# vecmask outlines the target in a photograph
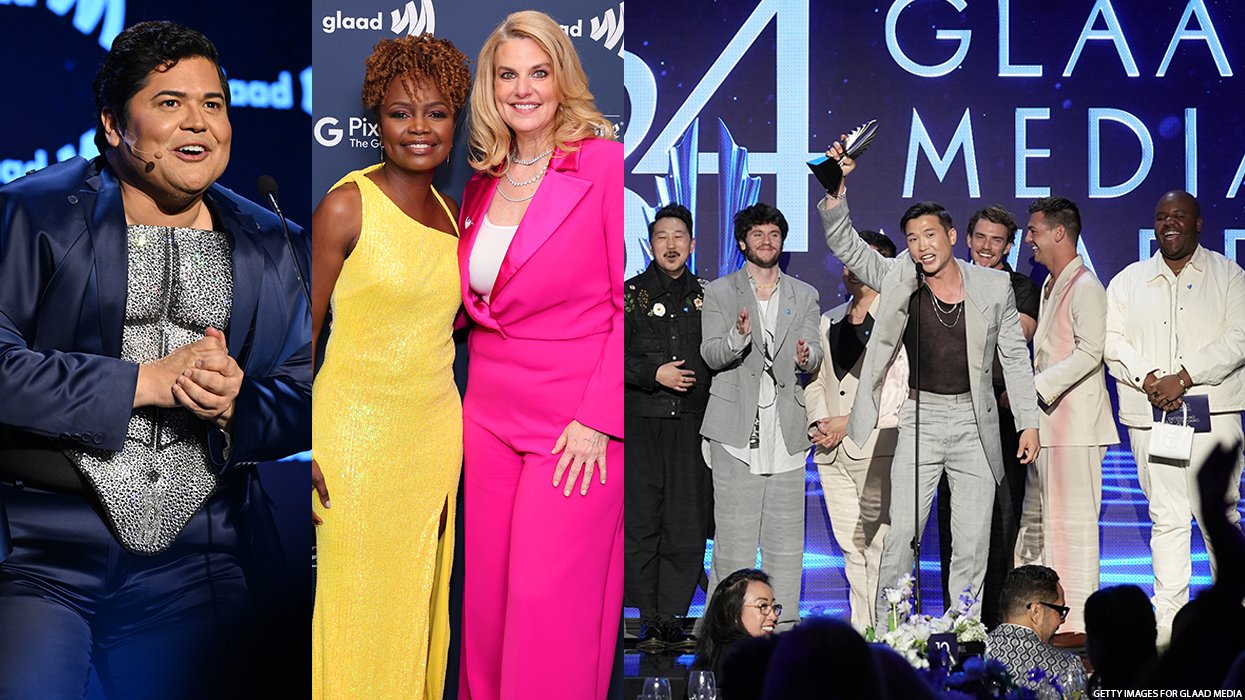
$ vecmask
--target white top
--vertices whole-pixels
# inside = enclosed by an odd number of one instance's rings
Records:
[[[1220,254],[1199,246],[1177,278],[1158,252],[1150,259],[1132,263],[1113,278],[1107,290],[1107,313],[1104,357],[1109,371],[1118,381],[1121,423],[1133,427],[1150,427],[1153,421],[1150,406],[1141,387],[1146,375],[1157,369],[1168,374],[1178,372],[1182,365],[1195,383],[1188,393],[1208,395],[1211,413],[1245,411],[1245,273],[1240,266]]]
[[[485,215],[469,258],[469,283],[472,290],[483,297],[486,302],[490,301],[491,293],[499,273],[500,267],[517,230],[518,226],[496,226]]]

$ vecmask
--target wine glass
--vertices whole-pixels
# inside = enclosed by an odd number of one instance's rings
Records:
[[[693,670],[689,676],[688,691],[688,696],[689,700],[715,700],[717,692],[715,677],[712,671],[704,670]]]
[[[641,700],[672,700],[672,694],[669,679],[662,677],[651,677],[644,680],[640,696]]]

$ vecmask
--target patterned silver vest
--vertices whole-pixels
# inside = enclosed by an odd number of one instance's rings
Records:
[[[130,551],[151,556],[166,549],[218,485],[206,442],[211,425],[182,408],[142,407],[132,412],[123,449],[118,452],[89,448],[65,450],[96,491],[119,542]],[[185,228],[132,225],[128,227],[128,281],[121,359],[140,364],[161,358],[180,347],[203,338],[208,325],[224,331],[229,321],[232,298],[231,237],[226,233]]]

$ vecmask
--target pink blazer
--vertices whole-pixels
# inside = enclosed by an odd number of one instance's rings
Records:
[[[622,294],[625,259],[623,232],[623,144],[603,139],[588,139],[573,153],[557,151],[505,255],[488,304],[469,287],[469,257],[499,179],[477,171],[465,187],[459,221],[460,239],[458,248],[462,295],[467,312],[478,326],[471,332],[495,332],[503,338],[576,341],[584,339],[599,347],[598,334],[608,334],[601,354],[575,410],[576,421],[619,439],[623,434],[623,317]]]

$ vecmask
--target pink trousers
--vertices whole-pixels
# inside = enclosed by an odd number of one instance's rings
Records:
[[[465,575],[460,700],[590,700],[606,696],[612,671],[622,604],[623,444],[611,438],[607,448],[607,483],[603,486],[595,474],[587,496],[579,495],[579,480],[568,498],[552,481],[559,456],[550,454],[558,436],[574,416],[588,378],[600,355],[604,336],[558,341],[505,339],[486,330],[474,330],[469,342],[469,380],[464,406],[464,459]]]

